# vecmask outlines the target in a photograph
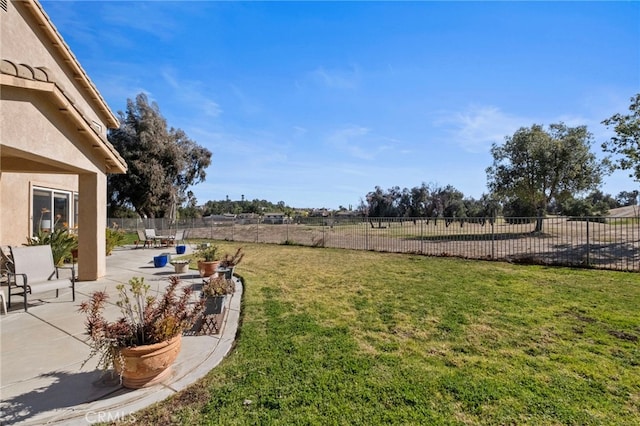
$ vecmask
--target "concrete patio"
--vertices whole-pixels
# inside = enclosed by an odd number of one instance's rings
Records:
[[[183,335],[181,352],[173,367],[173,374],[165,383],[144,389],[134,390],[125,389],[115,380],[96,369],[97,360],[96,356],[82,366],[90,352],[84,325],[85,316],[77,311],[79,304],[95,290],[106,290],[110,296],[109,303],[117,301],[115,285],[125,283],[133,276],[140,276],[155,289],[162,289],[167,283],[167,277],[175,274],[172,265],[155,269],[152,256],[167,252],[176,252],[171,248],[136,249],[130,246],[116,249],[107,259],[107,275],[100,280],[76,283],[76,301],[72,303],[70,291],[61,291],[57,299],[54,292],[37,295],[30,299],[28,312],[24,312],[21,297],[14,297],[8,314],[0,316],[0,424],[40,425],[45,424],[85,425],[103,421],[134,421],[134,412],[162,400],[192,384],[216,366],[232,349],[238,326],[243,288],[241,282],[236,278],[236,291],[226,302],[222,333],[214,335]],[[195,270],[180,275],[185,285],[200,285],[202,280]],[[106,315],[116,317],[120,310],[114,305],[108,307]]]

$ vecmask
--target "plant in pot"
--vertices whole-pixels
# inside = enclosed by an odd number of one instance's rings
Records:
[[[170,375],[171,366],[180,351],[182,332],[191,328],[204,311],[204,301],[194,304],[190,302],[193,291],[190,287],[184,287],[179,295],[178,287],[180,280],[177,276],[172,276],[163,294],[159,297],[148,295],[150,286],[144,283],[144,279],[136,277],[129,280],[128,287],[121,283],[117,287],[119,299],[117,304],[123,315],[115,321],[109,321],[103,316],[109,295],[103,291],[98,291],[91,294],[89,299],[81,304],[79,311],[86,314],[86,328],[90,338],[91,352],[85,363],[94,356],[99,356],[98,364],[104,371],[113,368],[119,376],[123,387],[134,389],[155,385]]]
[[[43,221],[42,216],[49,213],[49,209],[42,209],[41,216],[39,223],[38,230],[33,237],[27,237],[27,241],[24,245],[28,246],[39,245],[50,245],[51,247],[54,264],[59,267],[64,263],[65,259],[72,260],[72,250],[77,249],[78,245],[77,237],[69,231],[66,223],[61,223],[61,215],[56,215],[52,230],[42,226]]]
[[[174,266],[175,272],[176,273],[184,273],[188,272],[189,267],[189,263],[190,263],[188,259],[174,259],[176,260],[171,260],[170,263]]]
[[[216,276],[212,276],[208,279],[204,281],[201,295],[205,302],[205,308],[204,315],[218,314],[222,312],[226,295],[234,293],[235,289],[235,285],[232,280],[226,279],[224,275],[218,275]]]
[[[210,244],[206,244],[201,246],[196,252],[197,263],[199,272],[201,277],[209,277],[215,274],[217,269],[220,265],[220,261],[218,252],[219,250],[218,246]]]
[[[236,266],[241,262],[245,255],[242,247],[239,247],[234,254],[226,253],[222,256],[220,263],[220,267],[226,269],[225,276],[228,279],[232,279]]]

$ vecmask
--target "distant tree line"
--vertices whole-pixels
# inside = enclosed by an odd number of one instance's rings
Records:
[[[208,201],[202,206],[198,207],[198,212],[191,214],[185,210],[180,210],[183,217],[194,217],[215,215],[230,214],[238,215],[239,214],[256,214],[261,215],[267,212],[282,212],[289,215],[293,212],[292,208],[288,206],[282,201],[275,203],[265,200],[254,199],[250,201],[242,199],[240,200],[231,200],[227,197],[225,200],[215,201]]]
[[[385,190],[377,186],[362,199],[357,212],[370,218],[393,217],[453,218],[462,221],[472,218],[492,218],[499,214],[509,217],[538,217],[536,231],[542,231],[542,217],[548,213],[581,216],[603,215],[611,208],[638,204],[638,190],[624,191],[613,197],[598,190],[604,175],[615,169],[628,170],[636,182],[640,182],[640,93],[632,97],[628,114],[615,114],[601,123],[613,129],[615,136],[600,145],[609,156],[599,162],[591,149],[593,138],[585,126],[570,127],[561,122],[545,127],[537,124],[519,129],[501,144],[494,143],[491,148],[493,163],[486,169],[488,193],[475,200],[450,185],[442,186],[422,184],[411,189],[394,187]],[[108,212],[109,217],[167,217],[171,219],[198,217],[221,214],[263,213],[279,211],[291,216],[294,210],[281,201],[274,204],[266,200],[236,200],[208,201],[200,207],[189,187],[205,180],[205,170],[210,164],[211,152],[194,142],[180,129],[169,128],[156,103],[150,104],[143,93],[134,100],[127,100],[127,113],[119,112],[121,127],[109,132],[108,139],[128,163],[129,169],[126,175],[109,175],[107,184]]]
[[[463,193],[450,185],[442,187],[434,184],[427,184],[423,183],[419,186],[401,189],[397,186],[384,190],[378,186],[362,200],[359,209],[364,215],[375,218],[380,217],[436,218],[491,218],[495,216],[500,208],[500,204],[485,194],[478,200],[471,198],[465,197]]]
[[[443,186],[423,183],[419,186],[401,189],[397,186],[385,190],[377,186],[361,202],[359,210],[364,215],[371,217],[446,218],[488,218],[500,215],[511,217],[536,217],[536,212],[532,210],[530,205],[524,205],[520,199],[514,198],[503,204],[489,194],[484,194],[478,199],[468,197],[451,185]],[[639,191],[623,191],[614,197],[599,190],[595,190],[582,198],[567,197],[560,203],[554,199],[547,206],[544,213],[572,216],[594,216],[606,214],[610,209],[638,204]]]

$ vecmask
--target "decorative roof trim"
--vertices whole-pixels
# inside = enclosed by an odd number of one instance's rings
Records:
[[[104,115],[106,123],[109,128],[119,128],[119,122],[117,118],[82,67],[77,59],[56,28],[40,4],[37,0],[20,0],[33,15],[41,28],[49,38],[54,46],[60,53],[76,75],[75,78],[79,81],[83,88],[89,92],[91,99],[95,102],[98,107],[97,109]]]
[[[86,116],[74,101],[60,85],[50,79],[48,69],[44,67],[34,67],[24,64],[16,64],[3,58],[0,62],[0,86],[4,85],[39,91],[52,93],[60,111],[66,113],[70,113],[77,125],[79,132],[87,132],[97,140],[93,146],[105,153],[105,164],[108,169],[108,173],[126,173],[127,165],[125,161],[104,135],[95,129],[91,119]]]

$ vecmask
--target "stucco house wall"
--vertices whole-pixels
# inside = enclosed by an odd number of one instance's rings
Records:
[[[78,196],[78,210],[73,216],[78,216],[79,260],[78,273],[81,280],[97,279],[105,274],[106,177],[108,173],[126,173],[126,163],[106,139],[107,128],[117,128],[119,123],[42,8],[36,0],[22,0],[3,3],[0,11],[0,245],[19,245],[25,242],[40,214],[33,211],[33,187],[39,187],[67,191]]]

